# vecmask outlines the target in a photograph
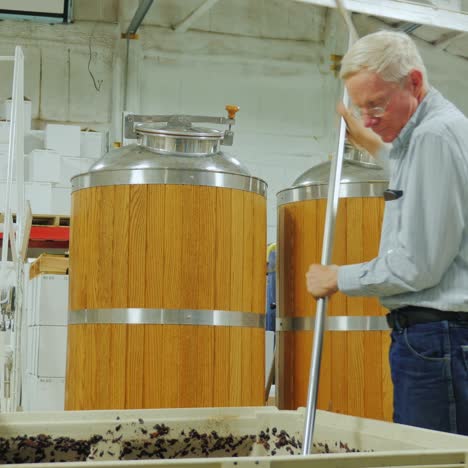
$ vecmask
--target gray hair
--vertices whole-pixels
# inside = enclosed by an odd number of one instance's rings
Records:
[[[340,75],[341,79],[346,79],[358,73],[363,70],[367,70],[378,73],[381,78],[386,81],[401,83],[411,70],[416,69],[422,73],[424,87],[428,87],[427,72],[424,63],[414,42],[407,34],[401,32],[389,31],[380,31],[365,36],[358,40],[349,50],[342,59]]]

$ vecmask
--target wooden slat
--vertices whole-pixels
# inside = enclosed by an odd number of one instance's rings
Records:
[[[243,401],[242,376],[243,360],[238,358],[244,355],[245,351],[245,343],[242,336],[242,329],[235,327],[229,327],[229,335],[230,345],[229,352],[226,363],[227,367],[226,372],[228,372],[230,384],[228,392],[230,402],[232,406],[243,406]]]
[[[162,403],[164,395],[167,391],[165,382],[163,380],[163,359],[165,359],[165,346],[163,332],[165,325],[144,325],[145,334],[144,345],[144,358],[143,365],[144,371],[143,404],[143,408],[153,408],[162,407]]]
[[[129,283],[129,229],[130,186],[122,186],[114,190],[114,206],[112,207],[113,219],[113,244],[114,252],[112,255],[112,307],[119,308],[124,308],[128,307],[128,303],[129,295],[128,291]]]
[[[192,385],[195,385],[195,389],[197,396],[195,403],[194,401],[195,406],[209,407],[214,405],[213,401],[215,389],[213,384],[214,382],[214,363],[215,359],[214,350],[214,327],[208,326],[197,326],[196,329],[196,349],[199,356],[199,360],[197,370],[198,374],[195,379]],[[227,401],[223,406],[226,406],[230,403]]]
[[[110,335],[109,356],[107,365],[109,370],[108,391],[108,396],[105,392],[100,396],[103,400],[103,406],[111,409],[118,408],[130,408],[126,402],[125,384],[129,382],[129,377],[126,372],[127,348],[128,343],[127,334],[128,326],[119,324],[120,325],[100,325],[108,330]],[[103,386],[106,383],[104,379]]]
[[[216,277],[216,241],[217,234],[216,227],[216,219],[217,213],[216,208],[217,192],[210,187],[198,187],[197,193],[198,211],[197,209],[198,225],[198,233],[196,242],[199,248],[197,253],[199,257],[196,259],[197,271],[197,283],[201,286],[195,289],[194,308],[206,309],[210,310],[215,308],[215,290],[218,280]],[[192,238],[190,243],[194,243]]]
[[[146,271],[146,274],[149,281],[145,290],[145,307],[150,308],[162,308],[164,304],[164,277],[166,257],[165,252],[165,231],[164,226],[166,203],[166,185],[150,185],[147,189],[147,196],[148,196],[146,217],[147,221]]]
[[[355,332],[348,332],[348,352],[347,356],[348,360],[348,406],[349,414],[357,416],[364,416],[364,370],[363,366],[364,358],[364,332],[353,331]],[[346,228],[347,244],[347,264],[360,263],[363,257],[363,203],[361,198],[350,198],[347,202],[347,224]],[[359,316],[364,315],[364,302],[362,297],[348,297],[348,315],[353,316]]]
[[[216,327],[213,331],[214,339],[213,362],[214,367],[213,374],[213,407],[220,407],[226,406],[225,402],[229,402],[233,407],[238,404],[239,398],[234,399],[231,393],[231,389],[235,382],[240,382],[237,365],[234,370],[230,367],[231,355],[234,345],[231,341],[231,327]]]
[[[253,217],[254,211],[252,195],[248,192],[242,192],[243,198],[243,249],[242,253],[243,257],[242,264],[242,299],[239,311],[244,312],[251,312],[253,308],[253,291],[259,285],[253,283],[253,264],[254,260],[253,255],[254,233],[254,225],[256,221]],[[263,253],[266,255],[266,245]]]
[[[244,218],[243,214],[244,208],[244,200],[242,191],[232,191],[231,198],[232,209],[231,240],[230,250],[231,254],[231,277],[230,300],[231,310],[241,311],[243,306],[243,261],[245,257],[244,250],[245,249],[243,232],[244,230]]]
[[[252,350],[253,356],[251,369],[250,382],[250,399],[244,403],[248,406],[250,405],[263,406],[264,404],[265,382],[265,331],[262,329],[256,328],[258,329],[251,329],[250,332],[253,345]],[[246,359],[250,358],[246,355]]]
[[[332,404],[331,411],[344,414],[348,414],[348,388],[347,384],[348,376],[346,359],[344,358],[348,353],[348,334],[341,332],[326,332],[330,337],[333,356],[331,365],[329,371],[331,375],[331,398]],[[336,232],[334,244],[333,263],[340,265],[346,264],[347,260],[347,247],[346,237],[339,234],[346,232],[347,216],[347,199],[340,200],[336,224]],[[329,315],[347,316],[347,296],[339,292],[331,298],[329,305]]]
[[[231,274],[232,250],[231,246],[232,242],[233,220],[232,211],[232,189],[216,188],[216,216],[215,265],[215,274],[216,278],[215,293],[215,309],[220,310],[229,310],[231,302]]]
[[[364,397],[365,406],[363,416],[375,419],[383,419],[383,409],[382,392],[376,391],[376,382],[382,382],[382,360],[381,356],[382,348],[380,332],[376,331],[364,333]],[[379,218],[379,212],[381,200],[377,198],[369,198],[365,200],[365,215],[363,219],[363,254],[362,261],[368,261],[376,257],[378,254],[380,235],[380,223],[376,222]],[[364,314],[373,316],[380,315],[380,306],[377,298],[368,298],[363,298]]]
[[[128,299],[129,307],[145,307],[146,287],[147,287],[146,268],[147,223],[147,185],[133,185],[130,189],[129,216],[129,239],[130,253],[128,259],[129,276],[128,277]]]
[[[182,247],[182,240],[183,206],[184,202],[183,193],[178,186],[166,186],[166,197],[164,221],[164,250],[165,254],[164,269],[164,303],[165,307],[170,309],[179,308],[181,303],[180,294],[180,288],[182,277],[182,265],[187,266]]]
[[[124,368],[126,378],[121,387],[124,392],[125,408],[132,409],[142,408],[144,399],[144,380],[148,370],[144,367],[145,357],[145,325],[123,325],[126,329],[126,341],[120,351],[115,348],[115,352],[121,352],[127,359],[119,363],[120,372]]]
[[[200,390],[200,382],[204,380],[200,375],[200,364],[203,359],[203,349],[198,349],[198,327],[186,325],[186,326],[179,327],[178,334],[179,358],[177,366],[178,370],[178,401],[178,407],[196,407],[198,400],[198,393]]]
[[[100,187],[95,190],[100,193],[100,208],[101,213],[98,225],[98,243],[99,253],[98,274],[97,295],[97,300],[101,308],[108,308],[112,306],[113,298],[113,273],[114,247],[114,228],[115,224],[114,219],[114,194],[115,188],[111,186],[107,187]],[[122,285],[115,285],[121,288]]]
[[[88,209],[89,213],[87,217],[86,230],[87,243],[86,246],[87,280],[88,284],[87,286],[88,290],[86,307],[90,309],[100,308],[100,291],[99,287],[100,281],[100,273],[99,269],[100,259],[100,223],[101,211],[100,207],[102,203],[102,192],[100,187],[96,188],[91,188],[88,200],[89,206],[82,209]]]
[[[252,312],[265,314],[265,296],[264,292],[266,289],[266,259],[265,255],[267,242],[266,235],[267,230],[266,209],[266,202],[265,198],[255,194],[251,194],[253,201],[254,238],[253,243],[253,263],[252,284],[256,285],[253,291],[253,295]]]

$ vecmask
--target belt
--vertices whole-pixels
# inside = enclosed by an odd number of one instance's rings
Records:
[[[391,329],[395,329],[397,325],[402,328],[406,328],[412,325],[426,323],[442,321],[468,321],[468,312],[441,311],[436,309],[414,306],[408,306],[393,310],[388,314],[386,316],[387,322]]]

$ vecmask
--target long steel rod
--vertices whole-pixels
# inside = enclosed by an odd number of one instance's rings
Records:
[[[148,11],[152,5],[154,0],[142,0],[139,5],[128,27],[127,32],[127,37],[132,34],[135,34],[143,21]]]
[[[302,453],[306,455],[310,454],[313,446],[313,437],[316,415],[316,410],[323,343],[324,327],[328,302],[328,298],[319,298],[317,301],[313,342],[307,399],[307,405],[305,418],[303,446]],[[340,184],[344,154],[346,134],[346,123],[342,117],[340,123],[338,144],[336,155],[332,160],[330,171],[327,205],[324,231],[321,264],[328,265],[331,260],[339,198]],[[349,30],[348,49],[357,38],[357,33],[349,16],[340,0],[336,0],[337,6],[344,18]],[[344,87],[343,102],[347,107],[349,100],[347,91]]]

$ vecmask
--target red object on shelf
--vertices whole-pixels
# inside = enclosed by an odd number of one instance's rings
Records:
[[[70,228],[66,226],[32,226],[31,230],[29,244],[27,245],[31,248],[55,248],[66,249],[69,245],[69,238]],[[3,240],[3,233],[0,232],[0,240]]]

